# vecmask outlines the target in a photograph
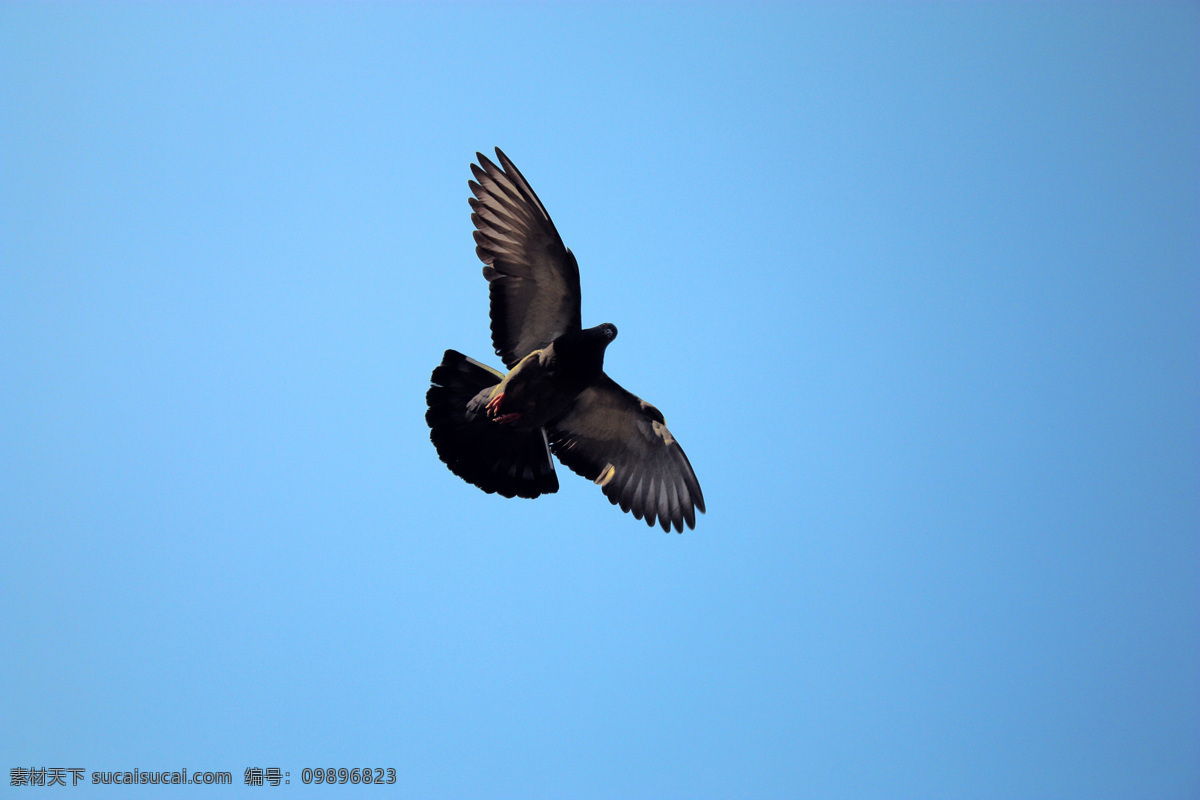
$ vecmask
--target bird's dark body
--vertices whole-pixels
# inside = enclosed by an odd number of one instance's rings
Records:
[[[586,330],[580,325],[578,268],[574,256],[565,248],[541,202],[513,164],[497,149],[502,169],[480,154],[471,184],[477,247],[490,288],[493,344],[509,370],[506,375],[450,349],[433,373],[426,416],[438,455],[456,475],[488,492],[531,498],[559,489],[550,451],[574,471],[597,482],[613,503],[653,526],[657,520],[665,530],[694,526],[696,509],[704,512],[704,500],[691,466],[657,409],[621,388],[603,370],[605,350],[618,333],[609,322]]]
[[[551,424],[561,418],[583,390],[596,381],[602,373],[604,349],[616,335],[615,326],[605,325],[590,330],[565,334],[543,349],[534,351],[523,358],[483,400],[485,405],[499,393],[503,396],[496,409],[496,416],[517,415],[509,424],[521,430],[535,430]]]

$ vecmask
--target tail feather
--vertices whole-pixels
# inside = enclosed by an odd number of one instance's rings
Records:
[[[485,414],[484,406],[492,388],[504,378],[502,374],[453,350],[447,350],[441,363],[432,373],[432,386],[428,391],[426,420],[431,429],[431,438],[441,460],[458,476],[489,493],[530,498],[558,491],[558,483],[544,430],[519,430],[510,425],[493,423]]]

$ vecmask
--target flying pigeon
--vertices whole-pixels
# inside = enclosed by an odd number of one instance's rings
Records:
[[[685,453],[666,426],[660,410],[617,385],[602,369],[606,349],[618,333],[610,322],[583,330],[578,265],[535,192],[507,156],[497,147],[499,166],[478,152],[469,186],[476,247],[489,287],[492,342],[508,373],[503,373],[453,350],[446,351],[428,389],[426,418],[438,456],[457,476],[489,493],[530,498],[557,491],[559,486],[551,453],[573,471],[597,483],[611,502],[653,527],[657,521],[665,531],[695,527],[695,511],[705,512],[702,491]]]

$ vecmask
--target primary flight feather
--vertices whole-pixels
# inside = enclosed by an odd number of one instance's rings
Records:
[[[451,349],[433,372],[426,417],[438,455],[456,475],[490,493],[531,498],[559,489],[551,452],[573,471],[597,483],[611,502],[652,526],[658,522],[665,531],[695,527],[695,511],[705,512],[703,495],[691,465],[658,409],[622,388],[603,372],[604,353],[618,331],[610,322],[582,330],[578,265],[535,192],[505,154],[497,147],[498,165],[479,153],[469,182],[476,249],[489,285],[492,343],[508,371],[504,374]]]

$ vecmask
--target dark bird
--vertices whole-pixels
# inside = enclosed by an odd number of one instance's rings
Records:
[[[617,385],[603,370],[604,354],[618,332],[610,322],[583,330],[578,265],[535,192],[510,160],[497,148],[499,166],[478,152],[469,183],[476,249],[489,285],[492,343],[509,372],[504,374],[453,350],[447,350],[440,365],[433,371],[426,418],[439,457],[458,476],[489,493],[532,498],[559,489],[551,452],[568,468],[600,485],[610,501],[653,527],[657,521],[665,531],[695,527],[695,510],[705,511],[702,491],[685,453],[667,428],[660,410]]]

